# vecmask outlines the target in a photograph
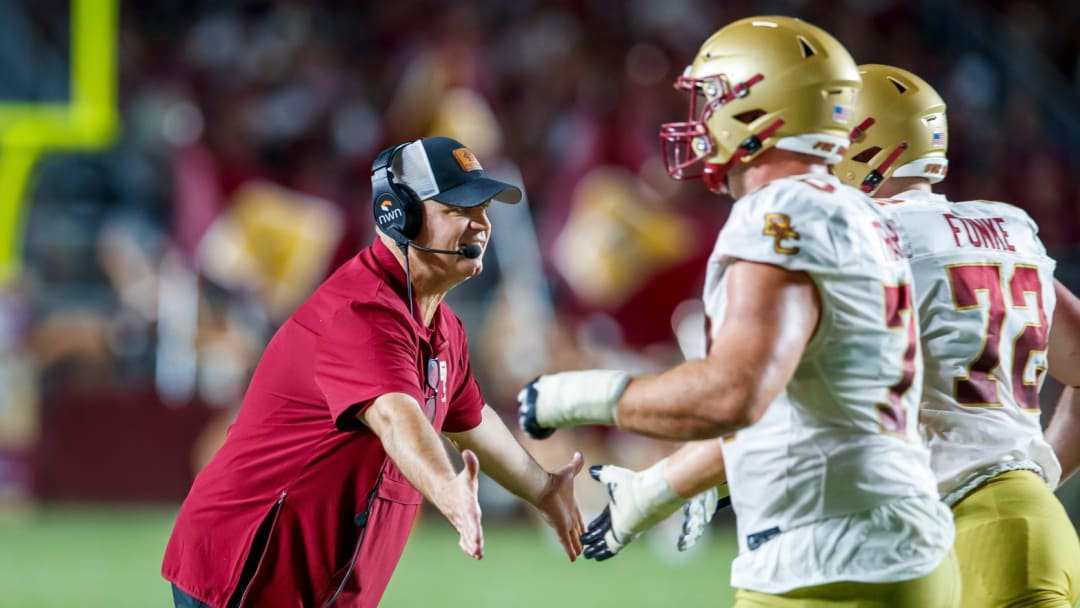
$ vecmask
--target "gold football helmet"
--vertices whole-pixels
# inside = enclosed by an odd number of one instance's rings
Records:
[[[906,70],[890,66],[870,64],[859,66],[864,88],[856,105],[856,119],[858,124],[851,134],[850,154],[834,167],[834,172],[843,182],[872,193],[889,177],[924,177],[935,183],[943,179],[947,171],[947,126],[945,102],[927,82]]]
[[[661,126],[660,138],[668,173],[674,180],[702,177],[711,191],[723,192],[726,173],[735,162],[748,162],[763,150],[773,147],[819,156],[832,165],[847,153],[854,105],[861,84],[857,68],[848,51],[833,37],[818,27],[791,17],[764,16],[738,20],[716,31],[700,48],[693,62],[677,80],[674,87],[691,93],[689,119],[684,122],[667,123]]]

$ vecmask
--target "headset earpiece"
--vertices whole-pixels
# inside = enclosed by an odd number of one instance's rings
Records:
[[[404,245],[419,234],[422,221],[422,205],[413,191],[406,186],[394,183],[391,167],[394,158],[400,150],[409,144],[405,143],[385,150],[377,156],[373,163],[371,176],[374,218],[376,226],[395,239],[399,245]]]

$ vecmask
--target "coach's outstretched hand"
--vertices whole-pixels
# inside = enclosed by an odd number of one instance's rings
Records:
[[[462,455],[464,469],[446,485],[443,491],[439,492],[435,505],[459,533],[459,545],[466,554],[476,559],[483,558],[483,534],[481,520],[481,512],[478,500],[478,484],[479,462],[475,453],[470,450],[463,450]]]
[[[584,557],[602,562],[616,555],[642,532],[674,513],[686,501],[671,490],[664,476],[666,459],[643,471],[637,472],[611,465],[590,467],[590,475],[606,486],[610,500],[609,504],[599,516],[589,523],[587,530],[581,539],[584,546]]]
[[[550,473],[547,486],[535,504],[546,523],[554,529],[570,561],[575,561],[583,549],[580,537],[584,529],[583,518],[573,496],[574,477],[583,469],[584,459],[580,452],[575,452],[570,462],[561,468]]]
[[[526,385],[518,394],[520,427],[533,439],[545,439],[558,428],[588,424],[614,425],[616,405],[630,378],[625,372],[606,370],[590,370],[586,371],[568,372],[541,376]]]

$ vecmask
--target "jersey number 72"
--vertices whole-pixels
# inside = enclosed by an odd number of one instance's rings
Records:
[[[1040,376],[1045,370],[1045,365],[1036,363],[1032,381],[1025,380],[1025,371],[1034,355],[1045,353],[1047,346],[1048,325],[1042,297],[1042,286],[1037,267],[1028,265],[1017,265],[1008,283],[1009,308],[1006,308],[1004,284],[1000,264],[960,264],[947,267],[955,305],[959,311],[983,307],[978,298],[979,291],[986,293],[988,312],[983,346],[969,365],[968,374],[954,379],[954,397],[960,405],[975,407],[998,407],[1002,405],[997,379],[992,372],[1000,366],[1003,349],[1011,349],[1012,368],[1010,377],[1013,399],[1023,410],[1039,411],[1038,388]],[[1027,294],[1034,294],[1037,308],[1037,323],[1027,322],[1021,331],[1009,341],[1002,333],[1008,313],[1012,310],[1029,309]]]

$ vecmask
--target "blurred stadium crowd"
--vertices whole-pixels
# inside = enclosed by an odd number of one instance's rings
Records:
[[[582,366],[658,369],[700,349],[698,297],[707,254],[731,204],[699,186],[668,181],[659,155],[658,126],[686,116],[686,99],[670,87],[701,41],[721,24],[751,14],[788,13],[834,33],[860,63],[893,63],[931,81],[949,102],[951,169],[942,192],[952,200],[997,199],[1020,205],[1037,220],[1066,285],[1080,289],[1080,190],[1080,5],[1049,2],[890,0],[799,1],[613,0],[412,2],[191,1],[161,0],[121,3],[118,47],[120,134],[112,147],[99,153],[50,155],[41,162],[29,191],[21,277],[0,292],[0,498],[179,499],[227,424],[262,348],[274,329],[326,274],[372,240],[368,171],[376,153],[387,145],[436,133],[468,143],[492,174],[523,184],[529,205],[493,212],[495,257],[484,274],[450,299],[471,332],[477,372],[489,401],[509,414],[517,388],[539,373]],[[61,100],[67,93],[69,4],[59,0],[0,2],[0,98],[26,101]],[[618,435],[593,457],[651,462],[657,446]]]

